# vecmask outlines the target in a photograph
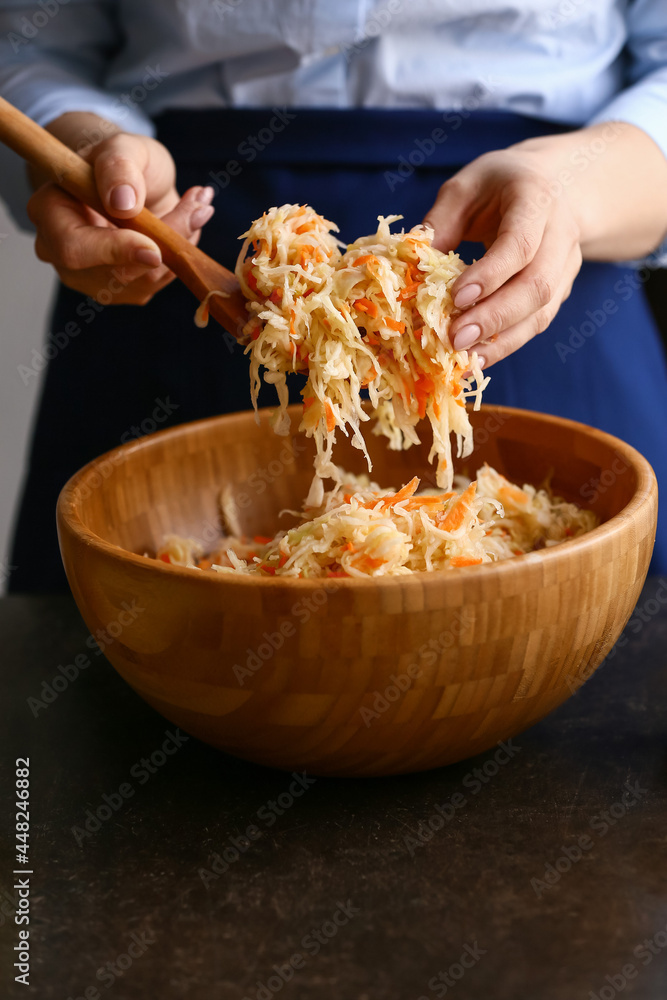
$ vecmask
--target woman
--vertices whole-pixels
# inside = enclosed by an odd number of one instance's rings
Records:
[[[463,17],[454,0],[395,0],[264,4],[257,0],[177,3],[69,2],[67,6],[0,1],[0,93],[93,162],[99,191],[109,212],[118,219],[132,217],[145,205],[229,267],[235,259],[238,235],[267,207],[285,202],[308,203],[339,224],[346,241],[374,230],[377,214],[401,213],[409,226],[423,219],[435,229],[435,246],[449,250],[464,240],[463,259],[479,258],[454,286],[461,313],[451,328],[455,347],[474,348],[494,372],[484,399],[561,414],[607,429],[641,448],[667,484],[667,460],[661,434],[667,420],[667,375],[664,356],[641,287],[647,271],[615,262],[667,258],[660,246],[667,232],[667,11],[661,0],[605,0],[599,3],[473,0]],[[54,265],[62,282],[45,353],[49,358],[12,557],[12,591],[65,587],[52,518],[58,491],[72,472],[94,456],[149,428],[248,407],[247,358],[212,326],[202,333],[192,326],[193,300],[162,264],[158,249],[148,238],[107,224],[37,175],[29,205],[38,256]],[[653,568],[667,570],[667,516],[663,510]],[[600,484],[582,482],[582,499],[589,500]]]

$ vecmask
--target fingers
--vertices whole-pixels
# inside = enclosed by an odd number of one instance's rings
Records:
[[[549,305],[538,310],[514,325],[495,335],[489,340],[476,344],[473,349],[478,355],[482,368],[486,371],[489,367],[508,356],[539,334],[546,330],[558,311],[559,306],[569,296],[572,285],[572,281],[561,283],[552,301]]]
[[[130,218],[136,215],[144,206],[146,198],[146,184],[144,173],[148,163],[148,147],[144,138],[123,133],[119,133],[103,143],[95,155],[94,166],[97,187],[106,211],[113,216],[119,218]]]
[[[522,179],[519,183],[507,185],[501,193],[499,210],[500,218],[496,238],[482,258],[474,263],[457,280],[451,289],[456,307],[463,308],[493,293],[514,275],[525,268],[535,256],[542,241],[548,218],[548,209],[539,207],[538,195],[543,191],[541,181]]]
[[[175,275],[165,267],[148,270],[144,267],[132,266],[121,266],[112,268],[103,267],[72,271],[65,269],[59,271],[59,279],[65,285],[104,305],[115,305],[124,304],[145,305],[162,288],[174,280]]]
[[[201,233],[201,228],[211,219],[215,210],[211,203],[215,193],[214,187],[192,187],[183,196],[172,211],[163,216],[164,221],[194,244],[198,243]]]
[[[469,218],[478,192],[478,185],[474,175],[464,169],[440,187],[436,201],[424,219],[423,224],[434,229],[433,247],[446,252],[456,249],[464,237]]]
[[[105,304],[116,303],[143,304],[175,277],[162,262],[159,247],[147,237],[128,229],[117,228],[54,185],[44,185],[29,202],[29,214],[37,229],[35,248],[38,257],[55,267],[63,283]],[[211,204],[214,188],[192,187],[180,200],[174,190],[175,207],[163,218],[194,244],[198,241],[202,227],[215,212]]]
[[[574,228],[561,221],[550,225],[545,232],[539,249],[527,267],[496,291],[467,309],[455,319],[450,328],[450,339],[457,350],[468,349],[512,327],[538,313],[548,316],[548,322],[554,317],[562,301],[560,291],[571,284],[581,265],[581,253]]]
[[[59,270],[77,271],[93,267],[138,264],[144,269],[157,266],[161,263],[161,254],[156,244],[147,237],[128,229],[117,229],[109,225],[91,225],[87,211],[78,201],[55,185],[48,184],[39,189],[28,204],[29,216],[37,228],[36,253],[39,258],[52,264]]]

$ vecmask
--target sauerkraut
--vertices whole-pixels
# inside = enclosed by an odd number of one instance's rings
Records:
[[[338,479],[333,453],[337,430],[351,436],[353,445],[363,451],[372,469],[361,427],[374,417],[374,432],[387,437],[390,449],[405,449],[418,442],[417,423],[426,416],[434,434],[430,460],[437,459],[436,483],[446,491],[452,488],[453,474],[450,434],[455,434],[458,455],[465,458],[473,449],[473,435],[464,401],[471,398],[478,409],[487,379],[483,376],[475,353],[454,350],[447,334],[454,309],[450,288],[466,266],[455,252],[443,253],[432,247],[433,231],[423,227],[392,233],[389,226],[402,216],[379,217],[378,231],[345,247],[336,237],[337,227],[308,206],[286,205],[270,209],[245,232],[235,274],[248,301],[249,319],[243,332],[249,341],[251,397],[255,409],[262,378],[277,388],[279,406],[273,425],[278,434],[289,434],[287,372],[307,372],[300,429],[316,443],[315,477],[309,498],[311,505],[323,502],[325,478]]]
[[[418,494],[419,480],[416,476],[397,492],[381,488],[364,477],[355,477],[336,469],[337,484],[324,495],[319,506],[305,508],[298,515],[298,524],[271,537],[257,536],[251,539],[232,534],[222,539],[216,550],[205,557],[198,541],[169,535],[157,555],[166,562],[220,572],[308,578],[343,577],[374,577],[459,568],[497,561],[553,545],[589,531],[598,523],[594,514],[532,485],[515,486],[486,464],[472,483],[456,476],[457,489],[443,493],[429,489]]]

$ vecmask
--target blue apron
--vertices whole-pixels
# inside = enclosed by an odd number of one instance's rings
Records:
[[[180,191],[194,184],[215,184],[217,213],[204,230],[200,246],[232,269],[238,250],[238,237],[267,207],[287,202],[308,203],[337,223],[346,242],[375,230],[377,214],[403,214],[407,227],[422,221],[444,180],[475,157],[534,136],[569,128],[504,113],[417,111],[269,110],[170,111],[157,121],[157,136],[175,156]],[[102,306],[61,286],[52,319],[49,356],[11,558],[10,591],[65,589],[53,513],[60,488],[77,469],[97,455],[143,433],[211,415],[249,407],[248,360],[214,322],[202,332],[193,325],[194,299],[175,281],[146,306]],[[651,461],[661,485],[667,486],[667,370],[659,335],[642,290],[645,272],[622,266],[586,263],[551,328],[492,369],[485,400],[563,415],[607,430],[637,447]],[[653,571],[667,573],[667,512],[662,501]],[[461,255],[469,261],[484,248],[464,243]],[[271,386],[259,397],[262,406],[275,403]],[[296,401],[301,383],[297,376],[291,390]],[[630,367],[626,354],[629,341],[632,346]]]

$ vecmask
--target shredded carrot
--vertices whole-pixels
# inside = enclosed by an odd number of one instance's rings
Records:
[[[386,560],[381,558],[376,558],[366,554],[362,554],[357,558],[353,564],[355,568],[364,571],[369,571],[378,568],[386,563]]]
[[[300,248],[299,253],[300,254],[299,261],[301,266],[304,267],[306,263],[310,262],[313,258],[316,252],[316,248],[311,245],[305,245]]]
[[[392,318],[384,318],[382,322],[391,329],[401,333],[405,333],[405,323],[400,321],[395,320]]]
[[[528,497],[523,490],[510,485],[509,485],[498,488],[498,494],[501,499],[512,501],[517,504],[524,505],[528,504]]]
[[[453,567],[462,567],[480,564],[483,562],[482,558],[472,558],[460,556],[455,556],[450,559],[450,565]]]
[[[422,373],[415,379],[415,390],[414,394],[418,404],[419,417],[424,418],[426,414],[426,409],[429,398],[434,389],[433,379],[429,376]]]
[[[315,400],[313,396],[309,396],[304,398],[303,403],[303,408],[304,412],[306,411],[314,404]]]
[[[282,300],[283,292],[282,288],[277,288],[272,291],[270,297],[269,295],[269,300],[276,304],[280,304]]]
[[[461,527],[464,521],[466,513],[469,511],[470,504],[475,497],[476,491],[476,482],[472,482],[445,516],[438,525],[443,531],[454,531]]]
[[[212,561],[207,558],[203,558],[197,563],[198,567],[202,570],[206,570],[210,569],[212,565]]]
[[[405,505],[405,510],[408,511],[419,510],[420,508],[438,505],[442,505],[446,500],[452,497],[455,493],[446,493],[439,496],[417,497],[411,498]]]
[[[272,537],[261,535],[255,535],[253,541],[257,544],[268,544],[273,541]]]
[[[379,264],[378,258],[372,254],[361,256],[354,261],[354,266],[362,266],[371,263],[375,264]]]
[[[249,287],[255,292],[259,292],[257,280],[251,268],[249,268],[246,275],[246,280]]]
[[[420,480],[415,476],[412,480],[401,488],[397,493],[386,496],[380,498],[383,507],[388,507],[408,499],[413,496],[419,486]]]
[[[332,432],[336,425],[335,416],[332,408],[330,403],[326,400],[325,405],[326,421],[327,431]]]
[[[171,559],[168,553],[164,553],[159,556],[160,560],[164,561],[166,563],[171,564]]]
[[[358,311],[366,313],[375,319],[378,315],[378,306],[366,298],[361,298],[354,301],[353,305]]]

